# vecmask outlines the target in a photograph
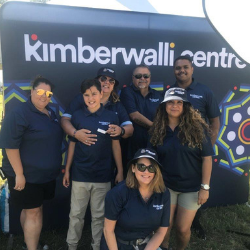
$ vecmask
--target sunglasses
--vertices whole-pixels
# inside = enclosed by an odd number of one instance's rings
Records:
[[[148,172],[152,173],[156,173],[156,168],[152,165],[147,166],[141,163],[136,163],[137,169],[141,172],[145,172],[147,168],[148,170]]]
[[[101,76],[100,79],[101,82],[106,82],[107,81],[107,77],[103,76]],[[110,79],[108,80],[111,85],[114,85],[115,84],[115,80],[114,79]]]
[[[135,74],[137,75],[132,75],[137,79],[141,79],[143,77],[145,79],[151,78],[149,77],[152,75],[148,74]]]
[[[42,89],[36,89],[36,91],[37,95],[42,96],[45,92],[45,95],[49,98],[51,98],[53,96],[53,92],[44,90]]]

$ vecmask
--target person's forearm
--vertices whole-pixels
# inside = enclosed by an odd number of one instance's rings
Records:
[[[67,161],[66,164],[65,171],[69,171],[70,170],[73,159],[75,147],[75,142],[70,141],[68,149]]]
[[[23,168],[20,156],[20,152],[19,149],[5,149],[6,151],[7,156],[12,167],[16,175],[23,175]]]
[[[62,117],[61,120],[61,125],[66,134],[71,135],[69,136],[74,136],[74,131],[76,130],[74,126],[72,124],[70,120],[70,118],[66,117]]]
[[[164,228],[162,226],[161,230],[158,230],[153,236],[147,244],[145,250],[154,250],[158,249],[158,248],[161,244],[167,232],[168,227]]]
[[[132,136],[133,134],[134,129],[132,124],[130,124],[123,126],[123,127],[125,131],[125,134],[121,137],[124,139],[125,139]]]
[[[206,156],[208,157],[202,157],[202,184],[208,184],[209,186],[210,182],[211,175],[212,169],[212,157],[210,156]]]
[[[145,128],[150,128],[153,124],[153,122],[148,119],[137,111],[138,112],[134,112],[129,115],[132,121]]]
[[[116,239],[114,231],[109,231],[105,230],[105,227],[104,230],[103,230],[107,245],[109,250],[118,250],[118,248]]]
[[[122,158],[121,149],[119,140],[113,140],[112,143],[112,149],[114,158],[116,165],[118,174],[119,173],[123,173]]]
[[[211,132],[211,141],[213,147],[215,143],[218,135],[220,126],[220,122],[219,117],[215,117],[217,118],[213,118],[209,119],[210,126]]]

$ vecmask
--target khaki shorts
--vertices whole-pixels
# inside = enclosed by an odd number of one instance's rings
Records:
[[[178,205],[188,210],[197,210],[199,209],[201,205],[198,205],[198,192],[191,192],[185,193],[173,191],[174,190],[169,189],[171,197],[171,205]]]

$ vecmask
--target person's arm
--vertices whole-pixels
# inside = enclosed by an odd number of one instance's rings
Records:
[[[169,227],[160,227],[155,233],[147,244],[145,248],[145,250],[157,250],[158,248],[161,244],[167,232],[168,228]]]
[[[115,179],[115,183],[121,182],[123,179],[123,173],[122,158],[121,149],[119,140],[112,140],[112,150],[113,154],[117,169],[117,174]]]
[[[103,230],[107,245],[109,250],[118,250],[118,248],[115,233],[114,231],[115,227],[117,221],[110,220],[106,218],[104,220],[104,228]]]
[[[124,139],[128,138],[132,136],[134,131],[134,128],[132,124],[128,124],[123,126],[122,126],[125,130],[125,134],[121,137]]]
[[[120,126],[114,124],[110,124],[109,127],[109,129],[107,131],[108,135],[109,133],[111,137],[116,137],[121,135],[122,129]],[[124,126],[122,126],[125,131],[124,135],[120,137],[124,138],[124,139],[129,137],[132,136],[134,129],[132,124],[128,124]]]
[[[132,121],[143,127],[148,129],[149,128],[153,125],[153,122],[148,119],[140,113],[137,111],[135,112],[129,114],[129,115]]]
[[[209,120],[210,126],[211,132],[212,130],[211,137],[211,141],[213,147],[215,143],[219,132],[220,125],[220,121],[219,117],[214,117],[216,118],[210,118]]]
[[[15,185],[14,189],[20,191],[24,189],[26,182],[25,176],[24,176],[23,172],[23,168],[20,156],[20,152],[19,149],[5,149],[6,151],[7,156],[10,163],[16,175],[15,180]]]
[[[149,128],[152,126],[153,122],[148,119],[144,116],[138,111],[138,106],[135,100],[135,98],[133,94],[133,91],[131,91],[130,87],[129,87],[122,89],[120,97],[121,101],[125,108],[131,120],[141,126],[146,127],[144,128]]]
[[[94,138],[98,136],[95,134],[89,134],[92,132],[86,129],[76,130],[76,128],[72,125],[70,117],[62,117],[61,120],[61,125],[66,134],[70,135],[70,136],[74,137],[79,141],[85,144],[86,145],[90,146],[96,142],[97,140],[98,139]]]
[[[70,183],[70,170],[73,159],[75,147],[75,142],[71,141],[70,141],[68,149],[68,153],[67,160],[65,168],[65,173],[63,179],[63,186],[67,188],[69,187]]]
[[[209,185],[210,183],[211,174],[212,170],[212,157],[210,156],[205,156],[207,157],[202,157],[202,184],[206,184]],[[205,204],[209,197],[209,190],[205,190],[201,188],[198,195],[198,205],[200,205]]]

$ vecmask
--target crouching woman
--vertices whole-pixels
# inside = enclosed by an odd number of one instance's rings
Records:
[[[134,157],[128,164],[128,172],[126,181],[122,182],[114,188],[108,192],[105,201],[105,211],[104,234],[101,244],[101,250],[131,250],[135,249],[156,250],[161,244],[168,229],[170,213],[170,196],[169,191],[165,188],[156,152],[151,149],[141,149],[136,152]]]

